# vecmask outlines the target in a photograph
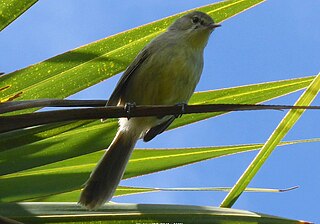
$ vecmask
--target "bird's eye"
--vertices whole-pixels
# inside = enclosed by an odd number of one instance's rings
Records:
[[[193,17],[192,20],[193,23],[195,24],[199,22],[201,20],[197,17]]]

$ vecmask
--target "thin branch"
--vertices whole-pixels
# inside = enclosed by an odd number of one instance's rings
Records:
[[[52,99],[40,99],[38,100],[14,101],[2,103],[0,105],[0,114],[14,111],[33,108],[48,107],[102,107],[106,105],[107,101],[108,100],[74,100]]]
[[[103,107],[107,104],[108,100],[79,100],[57,99],[40,99],[36,100],[14,101],[0,103],[0,114],[5,113],[26,109],[34,108],[49,107],[71,107],[69,108],[76,107]],[[293,106],[277,105],[263,105],[266,107],[262,109],[260,104],[256,109],[251,108],[246,110],[256,110],[273,109],[278,110],[289,109],[295,109],[291,107]],[[243,106],[251,106],[255,107],[255,104],[211,104],[218,107],[223,106],[227,106],[233,108],[233,106],[237,107],[238,105]],[[310,107],[298,108],[294,108],[297,109],[320,109],[316,106],[308,106]],[[202,111],[205,112],[211,112],[213,111]],[[157,105],[152,107],[158,107]],[[219,111],[214,111],[215,113]]]
[[[3,116],[0,117],[0,133],[12,131],[18,129],[57,122],[71,121],[93,119],[128,117],[126,118],[137,117],[154,116],[161,117],[167,115],[176,115],[198,113],[221,112],[239,111],[258,110],[266,110],[271,109],[275,110],[292,109],[320,109],[320,106],[298,106],[276,105],[263,105],[241,104],[210,104],[206,105],[178,105],[166,106],[162,105],[158,106],[137,106],[131,109],[129,114],[127,108],[122,106],[102,107],[96,108],[74,109],[58,110],[23,114],[19,115]]]

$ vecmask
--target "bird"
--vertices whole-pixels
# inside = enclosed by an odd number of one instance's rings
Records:
[[[203,60],[203,54],[209,38],[213,30],[221,25],[215,22],[208,14],[198,11],[194,11],[184,15],[173,22],[164,33],[160,34],[147,44],[138,54],[122,75],[108,101],[106,106],[159,105],[168,105],[187,104],[194,91],[202,73],[204,63]],[[125,169],[136,143],[139,139],[143,139],[145,142],[149,141],[166,130],[169,126],[178,116],[173,115],[169,115],[161,117],[145,117],[119,118],[119,128],[113,140],[84,185],[78,203],[90,210],[95,210],[111,200],[119,183],[123,176]]]

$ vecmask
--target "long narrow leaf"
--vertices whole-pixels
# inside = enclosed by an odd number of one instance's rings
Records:
[[[75,203],[20,203],[16,204],[0,204],[0,214],[26,223],[79,223],[83,224],[90,223],[90,224],[106,222],[107,223],[117,223],[121,224],[132,223],[186,223],[184,224],[193,223],[203,224],[206,223],[219,224],[242,223],[254,224],[258,223],[263,224],[283,224],[306,223],[306,222],[282,218],[249,211],[202,206],[170,205],[140,204],[110,204],[103,206],[97,211],[88,211]]]
[[[115,197],[125,196],[129,195],[147,193],[165,191],[218,191],[229,192],[231,189],[231,187],[218,187],[196,188],[158,188],[136,187],[130,187],[118,186],[117,191],[116,189]],[[78,201],[81,190],[75,190],[73,191],[67,192],[50,196],[47,196],[39,198],[32,199],[26,201],[41,202],[76,202]],[[290,191],[299,188],[295,186],[290,188],[282,189],[259,188],[246,188],[244,192],[265,193],[277,193]]]
[[[8,202],[26,200],[72,191],[80,188],[87,178],[104,152],[101,151],[85,155],[24,171],[3,176],[0,177],[0,202]],[[250,145],[220,146],[213,147],[178,149],[151,149],[135,150],[129,162],[128,166],[124,175],[124,179],[130,178],[174,168],[206,160],[219,157],[249,151],[256,150],[263,146],[261,144],[254,144]],[[280,145],[287,145],[308,142],[315,142],[320,141],[320,139],[312,139],[308,140],[294,141],[281,143]]]
[[[177,18],[187,12],[183,12],[128,31],[117,34],[57,56],[32,66],[26,68],[0,77],[0,89],[4,89],[0,93],[0,102],[10,101],[16,99],[23,100],[45,98],[64,98],[123,71],[136,55],[152,38],[161,33]],[[218,22],[221,22],[264,1],[262,0],[230,0],[208,5],[196,9],[206,12]]]
[[[100,150],[107,148],[113,138],[117,128],[117,122],[114,120],[108,120],[104,124],[99,121],[90,122],[79,122],[72,124],[62,125],[53,125],[4,134],[0,134],[0,175],[14,172],[25,169],[39,166]],[[307,86],[313,79],[313,77],[295,79],[257,84],[204,92],[200,92],[193,95],[191,103],[196,104],[221,103],[258,103],[291,93]],[[215,113],[185,115],[181,118],[177,119],[170,128],[175,128],[205,119],[223,114],[223,112]]]
[[[239,179],[233,188],[226,197],[221,204],[221,207],[231,207],[239,197],[244,190],[245,189],[275,148],[290,130],[302,115],[305,110],[290,110],[279,124],[262,148],[243,174]],[[310,105],[316,96],[320,89],[320,74],[315,78],[307,89],[296,102],[295,105]]]
[[[23,13],[28,9],[39,0],[5,0],[0,2],[0,31],[2,30],[16,19]]]

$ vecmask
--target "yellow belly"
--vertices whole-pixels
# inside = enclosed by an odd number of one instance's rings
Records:
[[[167,48],[157,54],[152,55],[136,72],[126,87],[124,101],[133,103],[134,102],[138,105],[170,105],[180,103],[187,103],[192,95],[201,75],[203,65],[202,56],[202,52],[197,52],[187,49],[182,51],[180,50],[175,51],[171,48]]]

